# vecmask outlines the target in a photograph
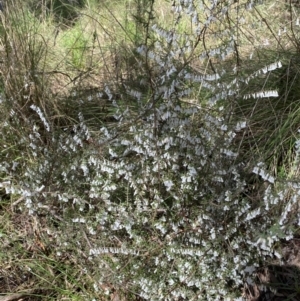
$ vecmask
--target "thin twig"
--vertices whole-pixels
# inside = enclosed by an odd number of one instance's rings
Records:
[[[31,294],[32,294],[32,292],[29,292],[25,293],[15,293],[3,296],[0,296],[0,301],[10,301],[22,299],[22,298],[27,297]]]

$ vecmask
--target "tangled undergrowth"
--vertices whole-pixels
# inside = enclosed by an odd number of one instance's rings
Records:
[[[102,25],[104,18],[94,7],[89,16],[92,23],[77,22],[71,31],[46,36],[45,21],[38,19],[20,2],[13,0],[2,15],[3,44],[1,116],[1,176],[0,239],[3,246],[0,255],[0,299],[55,300],[252,300],[299,297],[298,278],[298,241],[300,220],[298,171],[300,146],[298,112],[297,67],[291,72],[287,64],[289,51],[286,56],[267,47],[255,46],[267,38],[273,49],[289,42],[298,41],[296,27],[291,25],[280,38],[273,32],[282,25],[268,22],[263,18],[263,4],[252,1],[176,1],[163,7],[173,27],[164,26],[154,1],[136,1],[136,12],[123,23],[107,4],[107,19],[113,18],[115,28]],[[265,24],[265,34],[253,42],[256,23]],[[86,31],[92,24],[98,27],[91,36]],[[102,41],[99,27],[104,31],[109,42]],[[54,61],[56,51],[65,57]],[[77,31],[84,25],[82,36]]]

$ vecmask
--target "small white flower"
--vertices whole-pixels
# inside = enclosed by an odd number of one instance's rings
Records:
[[[168,192],[172,187],[173,185],[174,187],[174,183],[170,180],[166,180],[165,182],[164,180],[164,184],[167,189]]]
[[[71,220],[75,223],[85,223],[86,222],[85,218],[75,218]]]

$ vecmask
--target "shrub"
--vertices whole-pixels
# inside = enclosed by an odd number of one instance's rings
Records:
[[[49,260],[33,267],[34,273],[41,274],[43,270],[51,269],[44,282],[49,284],[54,269],[65,276],[71,288],[77,287],[81,299],[107,295],[134,300],[239,300],[244,282],[252,283],[251,276],[257,267],[273,258],[281,259],[279,242],[292,238],[300,222],[298,206],[299,184],[287,179],[277,179],[267,163],[260,160],[260,155],[242,153],[243,139],[238,140],[236,136],[242,136],[250,129],[251,117],[246,114],[240,118],[233,114],[240,97],[269,101],[278,95],[277,90],[264,88],[266,78],[282,67],[279,61],[272,62],[249,72],[246,68],[241,73],[242,59],[238,46],[238,37],[232,34],[240,27],[233,26],[230,17],[234,9],[250,8],[254,5],[253,1],[229,4],[216,2],[175,1],[172,7],[174,19],[173,29],[164,28],[151,17],[153,6],[143,16],[146,26],[139,34],[144,42],[133,50],[138,68],[137,76],[128,75],[100,85],[97,95],[106,99],[113,120],[91,127],[82,112],[72,116],[71,130],[64,131],[54,123],[55,109],[43,102],[20,103],[11,89],[0,105],[10,113],[2,122],[1,140],[5,146],[1,154],[1,188],[11,197],[13,209],[44,222],[43,254],[55,262],[48,268]],[[78,284],[75,272],[68,278],[69,260],[84,280],[86,285]],[[297,133],[292,167],[297,166],[299,153]],[[206,44],[213,34],[217,37],[223,37],[218,46],[213,40],[209,49]],[[182,32],[182,22],[191,21],[190,33]],[[246,86],[249,81],[262,84],[249,91]],[[235,61],[237,72],[225,67]],[[23,53],[34,59],[36,55],[26,49]],[[89,105],[89,99],[80,99],[82,107]],[[61,298],[68,294],[62,289],[56,292]],[[31,112],[25,117],[17,108]],[[63,267],[54,263],[65,262]],[[202,60],[200,68],[196,61]],[[219,67],[221,61],[225,68]]]

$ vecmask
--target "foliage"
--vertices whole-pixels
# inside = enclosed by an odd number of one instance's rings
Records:
[[[97,74],[98,86],[87,86],[95,71],[93,63],[87,69],[89,51],[87,35],[82,34],[78,23],[62,35],[59,45],[71,51],[72,64],[79,73],[68,82],[71,87],[67,98],[50,93],[54,75],[71,71],[60,61],[66,70],[48,72],[48,42],[41,37],[41,22],[36,17],[17,19],[25,11],[21,9],[3,19],[5,35],[5,56],[3,82],[5,92],[0,105],[5,114],[1,119],[0,187],[3,193],[3,212],[9,212],[7,219],[16,227],[13,216],[19,215],[24,223],[25,242],[14,241],[16,251],[7,256],[1,254],[1,261],[16,260],[21,252],[20,263],[14,269],[21,269],[29,283],[32,278],[39,279],[31,294],[47,295],[56,300],[101,300],[118,298],[128,300],[240,300],[243,283],[252,283],[253,270],[274,258],[281,260],[280,241],[292,239],[300,224],[298,203],[300,187],[294,179],[298,176],[299,144],[297,113],[298,107],[285,91],[287,101],[283,101],[280,90],[294,85],[278,84],[282,78],[282,58],[277,55],[260,59],[260,49],[243,50],[239,43],[247,38],[239,19],[244,14],[260,11],[255,1],[173,1],[171,7],[172,27],[164,27],[155,10],[154,1],[147,2],[147,9],[138,0],[134,17],[136,32],[118,22],[119,30],[129,38],[125,46],[108,31],[110,50],[98,57],[98,67],[106,75]],[[277,140],[287,139],[291,155],[288,165],[277,166],[286,170],[278,179],[273,167],[262,154],[266,145],[269,151]],[[285,122],[265,121],[271,103],[277,119],[283,112],[293,124],[293,135],[286,129]],[[261,127],[286,135],[270,137],[267,144],[259,139]],[[1,240],[8,246],[10,227],[1,225]],[[26,224],[35,225],[33,231],[25,230]],[[254,58],[250,60],[247,55],[253,50]],[[100,42],[99,35],[94,34],[94,41]],[[256,107],[261,114],[253,116]],[[93,93],[85,97],[85,89]],[[25,93],[29,84],[34,88]],[[253,144],[259,150],[254,153]],[[13,26],[17,20],[21,25]],[[23,24],[30,34],[23,30]]]
[[[89,44],[89,40],[84,34],[81,28],[74,26],[69,30],[65,32],[61,40],[61,43],[63,43],[65,48],[67,52],[66,56],[71,58],[69,62],[68,62],[73,69],[75,68],[80,70],[81,69],[86,65],[84,61],[85,57],[86,57],[85,53]]]
[[[29,0],[28,3],[29,9],[37,15],[46,15],[44,16],[50,15],[54,16],[55,21],[59,23],[62,21],[66,24],[71,23],[79,16],[79,8],[83,8],[86,0],[49,0],[43,1]]]

